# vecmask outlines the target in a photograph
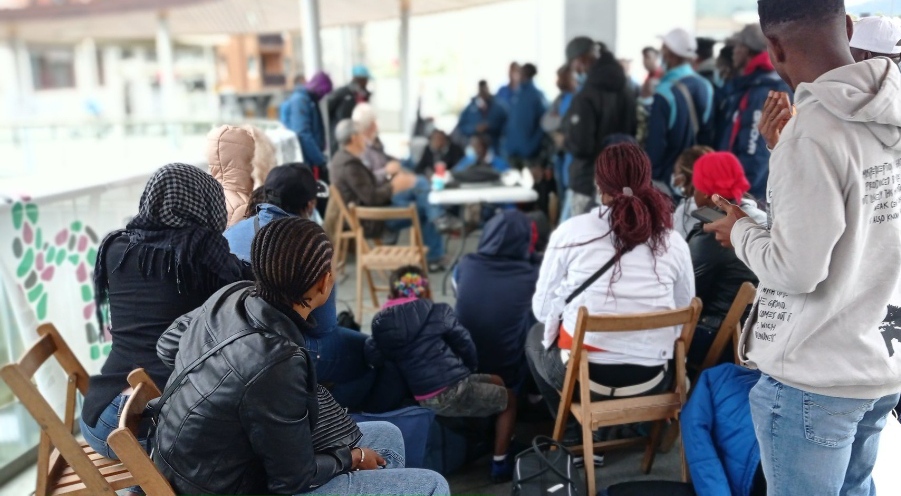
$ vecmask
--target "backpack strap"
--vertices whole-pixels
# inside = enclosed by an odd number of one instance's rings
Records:
[[[673,85],[676,90],[681,94],[686,101],[689,113],[693,134],[696,141],[700,128],[699,119],[697,113],[697,111],[693,97],[687,87],[680,81]]]

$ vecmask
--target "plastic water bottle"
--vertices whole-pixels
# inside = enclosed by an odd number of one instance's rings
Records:
[[[447,182],[447,169],[446,164],[442,162],[435,163],[435,169],[431,179],[432,191],[440,191],[444,189]]]

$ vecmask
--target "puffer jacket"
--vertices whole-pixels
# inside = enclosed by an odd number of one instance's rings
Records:
[[[228,227],[233,225],[246,217],[246,211],[254,185],[252,173],[253,169],[252,163],[255,150],[255,142],[251,132],[243,128],[231,126],[222,126],[208,133],[207,152],[210,174],[222,185],[225,192],[227,212],[229,216]]]
[[[425,396],[456,384],[469,376],[477,367],[477,357],[476,348],[468,332],[458,321],[452,308],[448,304],[434,303],[425,299],[418,299],[410,302],[384,309],[375,316],[372,325],[372,335],[366,342],[366,352],[368,363],[377,364],[386,359],[396,363],[414,396]]]
[[[568,187],[581,195],[593,196],[597,193],[594,176],[596,159],[602,150],[602,143],[605,138],[613,134],[635,135],[637,126],[637,109],[636,96],[622,67],[611,53],[605,51],[599,60],[592,65],[588,72],[586,84],[575,96],[562,122],[562,131],[565,137],[565,149],[573,156],[568,175]]]
[[[319,416],[316,376],[302,335],[308,324],[288,310],[284,312],[251,293],[251,283],[241,282],[226,287],[215,294],[201,307],[175,321],[157,343],[157,354],[163,362],[174,369],[166,388],[177,388],[161,409],[154,442],[153,461],[179,494],[294,494],[306,492],[351,469],[352,461],[350,447],[342,447],[323,454],[312,451],[312,429]],[[172,383],[182,370],[218,343],[247,328],[259,331],[232,341],[187,374],[181,385]]]
[[[252,126],[243,126],[239,129],[227,125],[210,132],[208,144],[208,160],[210,167],[210,172],[224,187],[229,215],[229,227],[245,218],[246,210],[252,190],[263,185],[270,171],[277,165],[278,159],[274,145],[264,131]],[[248,173],[246,145],[251,147],[249,167]],[[250,143],[246,139],[247,133],[252,137]]]
[[[541,259],[534,254],[534,241],[537,236],[532,220],[520,211],[512,210],[498,214],[486,224],[476,253],[468,254],[461,259],[455,275],[458,291],[456,311],[462,325],[469,330],[477,349],[481,373],[500,375],[511,388],[520,383],[528,374],[524,352],[527,332],[536,322],[531,310],[531,301],[539,275]]]
[[[747,369],[731,364],[725,364],[703,371],[680,417],[685,454],[696,493],[700,496],[718,496],[722,495],[747,496],[760,490],[754,482],[760,461],[760,451],[751,417],[749,393],[760,378],[760,372]]]

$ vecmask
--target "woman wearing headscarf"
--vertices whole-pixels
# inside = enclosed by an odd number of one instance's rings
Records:
[[[757,277],[736,255],[734,250],[720,245],[714,234],[704,232],[703,225],[699,223],[692,228],[687,237],[694,269],[696,293],[704,303],[700,318],[688,354],[689,363],[699,364],[703,361],[723,320],[728,312],[743,282],[758,283]],[[728,152],[715,152],[703,155],[695,163],[691,179],[693,190],[693,200],[697,207],[717,208],[712,199],[713,195],[719,195],[738,205],[759,224],[766,224],[767,214],[757,208],[757,202],[747,194],[751,187],[745,175],[742,165],[736,156]],[[725,357],[730,362],[732,357]]]
[[[226,227],[227,217],[223,188],[212,176],[193,166],[185,164],[170,164],[161,168],[150,178],[141,197],[138,214],[123,229],[110,233],[100,246],[94,273],[96,306],[101,328],[108,326],[112,340],[111,352],[99,375],[91,377],[81,416],[81,428],[86,440],[97,453],[112,458],[117,458],[106,442],[108,434],[118,426],[119,412],[131,393],[126,376],[135,368],[143,367],[162,391],[170,373],[155,353],[157,340],[175,319],[199,306],[222,286],[250,277],[249,268],[230,253],[229,246],[222,234]]]

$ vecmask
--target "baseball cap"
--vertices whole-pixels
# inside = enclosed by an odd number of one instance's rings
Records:
[[[308,166],[300,163],[292,163],[273,168],[267,177],[263,186],[267,203],[272,203],[290,213],[295,213],[299,211],[312,201],[319,197],[327,194],[327,190],[323,184],[315,179],[311,170]]]
[[[570,62],[590,51],[594,48],[595,44],[591,38],[584,36],[579,36],[574,38],[567,44],[565,53],[568,62]]]
[[[861,18],[855,25],[853,35],[850,41],[851,47],[879,54],[901,54],[901,46],[897,45],[901,37],[901,23],[891,18],[879,16]]]
[[[361,64],[353,65],[352,72],[352,77],[357,78],[365,78],[369,79],[372,77],[370,71],[366,66]]]
[[[664,45],[677,56],[688,59],[693,59],[697,57],[697,42],[694,36],[684,29],[680,28],[676,28],[665,35],[661,36]]]
[[[733,35],[730,39],[732,41],[731,45],[741,44],[747,47],[754,52],[764,52],[767,48],[767,40],[759,24],[747,24],[744,28]]]

